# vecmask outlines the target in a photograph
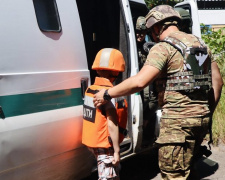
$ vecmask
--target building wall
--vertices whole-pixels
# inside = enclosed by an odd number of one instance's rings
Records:
[[[201,10],[197,11],[199,12],[199,22],[204,24],[207,25],[212,25],[213,30],[215,30],[215,31],[223,27],[225,27],[225,10]]]

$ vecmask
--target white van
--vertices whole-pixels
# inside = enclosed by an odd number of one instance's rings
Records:
[[[92,83],[96,74],[91,68],[95,55],[100,49],[109,47],[119,49],[124,55],[126,62],[126,70],[119,79],[117,83],[139,72],[134,24],[138,16],[147,14],[148,10],[143,0],[61,0],[0,0],[0,40],[1,44],[0,53],[0,180],[77,180],[89,175],[95,166],[95,160],[93,156],[81,142],[82,127],[83,97],[86,87]],[[127,128],[129,133],[121,144],[121,157],[125,158],[147,149],[142,147],[142,102],[139,92],[127,97],[129,105],[129,112]],[[192,9],[192,1],[188,1],[181,4],[189,7],[192,17],[195,13]]]

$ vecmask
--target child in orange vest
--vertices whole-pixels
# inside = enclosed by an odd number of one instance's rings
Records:
[[[95,60],[92,67],[93,70],[97,70],[99,77],[96,77],[94,84],[87,88],[85,94],[83,118],[83,124],[82,143],[86,145],[94,154],[97,160],[98,164],[98,171],[99,179],[102,180],[112,179],[119,180],[119,170],[118,166],[120,161],[120,148],[119,144],[121,141],[119,133],[119,120],[117,108],[115,106],[115,99],[111,99],[107,92],[104,94],[104,98],[111,101],[97,109],[94,107],[93,100],[93,95],[103,88],[106,89],[113,87],[113,83],[119,74],[125,70],[125,62],[123,56],[121,52],[115,49],[110,48],[106,48],[99,51],[96,56]],[[121,110],[126,113],[126,108]],[[125,121],[127,120],[125,116]]]

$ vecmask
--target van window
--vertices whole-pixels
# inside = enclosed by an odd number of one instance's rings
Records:
[[[191,34],[192,32],[192,24],[193,26],[191,15],[190,16],[191,11],[189,10],[191,10],[189,5],[186,5],[184,8],[183,5],[181,9],[181,7],[176,7],[174,8],[176,12],[177,11],[180,14],[181,18],[181,22],[179,26],[180,30],[187,33]]]
[[[52,32],[61,32],[62,27],[61,29],[60,19],[59,17],[57,5],[55,0],[33,0],[36,16],[39,27],[41,31]]]
[[[193,33],[193,29],[192,28],[193,24],[192,17],[191,19],[192,15],[191,6],[187,4],[188,5],[182,5],[182,8],[178,6],[174,9],[181,15],[182,19],[180,26],[180,30],[187,33],[191,33],[189,34]]]

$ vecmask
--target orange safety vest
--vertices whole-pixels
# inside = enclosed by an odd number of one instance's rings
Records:
[[[102,78],[96,77],[94,85],[92,85],[88,88],[87,89],[85,93],[85,99],[83,107],[83,126],[82,139],[82,143],[89,147],[93,147],[94,148],[98,147],[105,148],[112,147],[111,139],[109,134],[108,127],[107,117],[106,116],[102,110],[98,108],[95,108],[93,102],[93,96],[101,89],[108,89],[113,86],[111,82],[104,78]],[[120,144],[123,140],[127,132],[126,130],[127,118],[127,101],[124,99],[119,99],[116,103],[116,109],[118,117],[119,132],[119,142]]]

